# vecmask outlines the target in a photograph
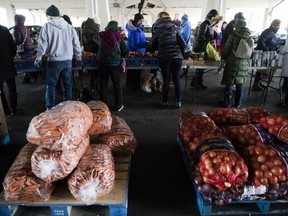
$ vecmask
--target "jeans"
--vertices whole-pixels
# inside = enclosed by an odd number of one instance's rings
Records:
[[[67,60],[65,61],[47,61],[46,70],[46,91],[45,100],[46,106],[49,110],[50,109],[55,106],[55,88],[60,77],[62,81],[64,88],[63,97],[63,101],[70,100],[72,100],[72,85],[73,79],[72,64],[72,60]]]
[[[241,106],[242,102],[243,94],[243,85],[237,84],[236,83],[235,99],[235,107],[237,106]],[[224,92],[224,94],[227,94],[232,95],[232,93],[233,85],[231,84],[226,84]]]
[[[175,93],[176,99],[177,102],[181,102],[181,93],[180,76],[182,64],[182,59],[174,59],[167,61],[162,61],[164,62],[159,61],[159,66],[160,64],[161,71],[163,78],[163,102],[168,102],[169,87],[170,77],[170,73],[172,73],[172,78],[175,89]]]

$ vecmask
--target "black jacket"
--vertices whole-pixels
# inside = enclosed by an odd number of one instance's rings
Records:
[[[270,51],[275,51],[277,49],[276,46],[278,44],[274,44],[272,40],[276,38],[276,34],[277,30],[275,28],[271,27],[269,27],[269,28],[263,31],[260,36],[257,43],[257,48],[256,46],[255,50]]]
[[[229,36],[233,31],[235,27],[235,21],[233,20],[229,22],[226,27],[223,33],[222,38],[222,42],[225,47],[226,40],[227,41]]]
[[[197,35],[194,46],[193,47],[193,51],[198,53],[205,52],[206,48],[207,45],[214,36],[214,32],[210,24],[209,20],[205,20],[200,24]]]
[[[0,25],[0,66],[1,64],[0,71],[0,79],[3,80],[7,80],[12,78],[16,76],[16,70],[15,65],[14,58],[16,54],[16,46],[12,36],[9,31],[6,27]]]
[[[153,24],[152,29],[152,45],[154,50],[158,50],[158,57],[159,61],[166,61],[174,59],[183,59],[182,53],[181,52],[179,44],[178,46],[176,35],[178,31],[179,33],[179,29],[170,18],[162,18],[160,19],[159,19]]]

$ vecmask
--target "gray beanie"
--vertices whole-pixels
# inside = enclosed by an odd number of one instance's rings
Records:
[[[239,19],[235,24],[236,29],[237,28],[246,27],[246,23],[243,19]]]
[[[46,9],[46,15],[49,16],[54,16],[55,17],[60,16],[60,12],[58,8],[54,5],[52,5]]]

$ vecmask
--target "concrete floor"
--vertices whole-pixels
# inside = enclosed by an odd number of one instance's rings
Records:
[[[188,85],[187,92],[184,96],[183,107],[179,110],[174,107],[174,88],[170,87],[170,97],[169,101],[172,105],[167,109],[162,109],[159,104],[162,98],[161,93],[128,92],[124,87],[124,104],[125,108],[119,113],[112,113],[124,118],[133,131],[138,142],[138,146],[135,153],[132,157],[129,188],[128,216],[163,216],[175,215],[188,216],[195,216],[199,215],[193,186],[189,178],[182,160],[181,152],[176,141],[176,133],[179,113],[188,108],[196,108],[206,112],[216,106],[218,100],[222,99],[223,95],[223,86],[219,85],[222,75],[216,71],[212,71],[204,75],[205,82],[209,88],[205,90],[196,90],[194,104],[191,103],[192,93],[191,87]],[[26,84],[22,84],[23,75],[19,75],[17,79],[19,107],[24,109],[23,114],[7,119],[11,141],[8,146],[0,146],[0,181],[2,182],[5,175],[16,156],[20,148],[27,143],[25,136],[29,123],[34,116],[45,111],[44,98],[45,86],[44,81],[39,78],[36,83]],[[278,107],[279,95],[277,91],[270,89],[268,93],[267,102],[262,106],[272,113],[283,113],[288,111]],[[243,104],[244,107],[261,105],[261,92],[251,92],[250,96],[247,95],[247,87],[246,85]],[[88,75],[83,74],[83,84],[88,86]],[[110,93],[109,98],[112,104],[113,98],[112,87]],[[274,85],[279,82],[275,79]],[[183,87],[185,80],[182,79]],[[0,191],[4,190],[1,185]]]

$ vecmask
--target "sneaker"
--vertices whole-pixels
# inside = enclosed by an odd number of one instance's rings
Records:
[[[168,106],[168,102],[165,102],[165,101],[159,104],[164,108],[167,108]]]
[[[182,105],[181,102],[176,102],[176,106],[177,108],[181,108]]]
[[[124,105],[121,105],[120,108],[117,108],[117,112],[120,112],[124,107]]]

